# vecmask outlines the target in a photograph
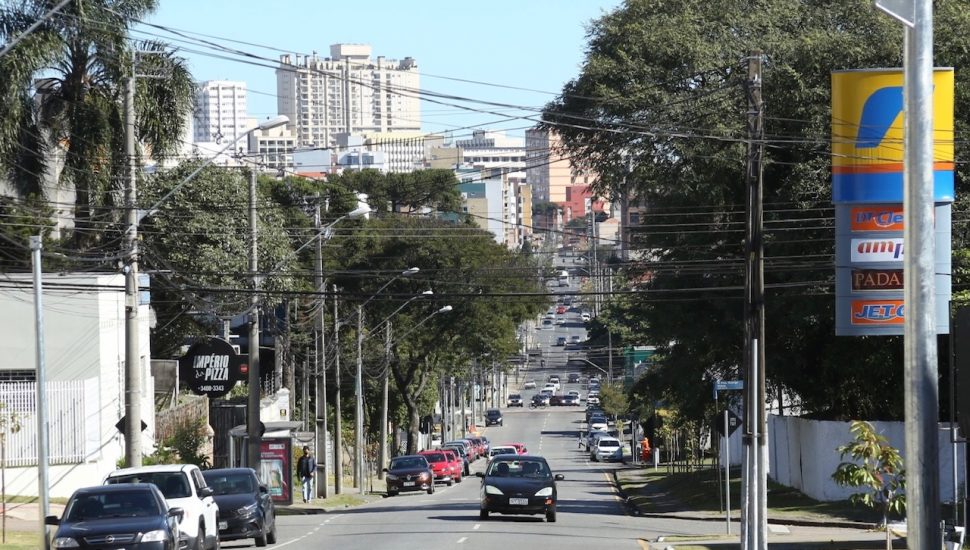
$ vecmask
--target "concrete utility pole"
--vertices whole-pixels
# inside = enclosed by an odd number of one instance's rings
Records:
[[[339,332],[340,324],[338,315],[337,286],[333,285],[333,291],[334,295],[333,299],[334,337],[335,361],[335,422],[334,445],[334,456],[335,494],[342,494],[343,484],[342,444],[341,397],[340,364],[340,353]]]
[[[126,156],[128,163],[128,183],[126,197],[126,216],[127,220],[126,243],[127,255],[125,266],[125,417],[124,433],[126,466],[139,468],[142,464],[141,433],[142,414],[141,410],[142,392],[139,329],[138,256],[138,246],[137,175],[137,163],[135,139],[135,66],[132,62],[131,75],[126,79],[125,110],[125,134]]]
[[[318,353],[317,368],[315,379],[315,411],[316,415],[315,430],[317,465],[317,496],[321,498],[328,498],[329,492],[328,469],[327,465],[329,458],[327,443],[328,429],[326,379],[326,337],[325,300],[326,282],[323,276],[323,260],[322,249],[323,237],[321,233],[321,211],[320,196],[318,193],[314,216],[314,223],[317,235],[316,244],[316,260],[315,287],[320,295],[318,309],[317,330],[319,342],[317,349]]]
[[[907,538],[910,548],[926,549],[938,547],[941,539],[940,524],[938,423],[938,364],[935,319],[935,288],[933,87],[934,73],[933,50],[933,9],[931,0],[914,0],[913,26],[905,29],[904,85],[905,90],[904,169],[904,300],[906,311],[904,323],[905,433],[907,476],[907,523],[910,527]]]
[[[384,474],[383,470],[387,463],[388,447],[387,449],[388,425],[389,385],[391,358],[391,343],[392,325],[389,319],[386,325],[385,356],[385,362],[382,386],[382,399],[379,454],[379,462],[377,470],[378,479],[384,479]]]
[[[44,336],[43,305],[42,262],[41,256],[42,246],[42,236],[30,236],[30,245],[32,256],[32,264],[35,308],[36,373],[36,387],[38,471],[39,519],[42,528],[49,509],[49,492],[48,465],[49,461],[47,404],[46,393],[46,366]],[[41,529],[41,543],[39,548],[49,548],[46,529]]]
[[[256,206],[256,195],[257,183],[256,164],[251,167],[249,182],[249,201],[250,245],[250,269],[252,289],[248,344],[248,366],[247,431],[248,438],[247,455],[247,466],[258,471],[259,467],[261,439],[262,433],[260,427],[260,384],[261,380],[260,371],[259,344],[260,335],[259,328],[259,290],[260,284],[258,272],[258,222]]]
[[[748,156],[746,177],[748,218],[746,236],[746,266],[744,324],[745,328],[744,355],[745,376],[744,455],[745,464],[743,482],[744,489],[743,516],[741,541],[743,550],[765,550],[767,546],[767,502],[765,387],[764,307],[763,262],[763,210],[762,187],[763,137],[763,105],[761,93],[762,77],[762,51],[754,50],[749,53],[746,89],[748,96]]]
[[[365,493],[364,454],[363,400],[362,379],[362,354],[363,332],[363,306],[357,305],[357,350],[355,388],[355,482],[361,495]]]

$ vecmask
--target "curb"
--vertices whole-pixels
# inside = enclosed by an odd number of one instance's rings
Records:
[[[623,499],[629,514],[633,516],[649,518],[724,522],[724,517],[676,513],[659,513],[643,512],[631,501],[631,497],[624,491],[618,479],[618,469],[611,473],[615,490]],[[828,519],[789,518],[767,517],[768,524],[831,528],[843,528],[869,530],[876,528],[876,524],[846,520]]]
[[[288,505],[278,505],[275,509],[277,515],[284,516],[318,515],[325,514],[334,513],[372,503],[381,500],[385,497],[384,493],[370,493],[356,503],[330,506],[318,506],[310,505],[306,506]]]

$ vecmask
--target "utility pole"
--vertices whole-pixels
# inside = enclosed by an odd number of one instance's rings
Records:
[[[392,328],[391,321],[388,320],[386,326],[385,355],[385,363],[382,388],[382,399],[379,454],[379,462],[377,470],[378,479],[384,479],[384,474],[383,470],[387,463],[388,447],[387,449],[388,425],[389,389],[389,383],[391,364],[391,340]]]
[[[318,192],[314,215],[314,224],[317,236],[316,243],[316,260],[315,287],[319,295],[317,327],[318,339],[318,351],[317,369],[315,380],[315,430],[317,465],[317,496],[321,498],[328,498],[329,494],[328,479],[328,472],[329,450],[327,445],[328,429],[326,383],[326,337],[325,303],[326,283],[323,276],[323,265],[321,225],[321,214],[320,195]]]
[[[334,456],[335,494],[342,494],[343,482],[342,443],[341,398],[340,363],[340,355],[339,330],[340,326],[338,314],[337,285],[333,285],[333,302],[335,365],[335,422],[334,445]]]
[[[249,214],[251,246],[250,251],[250,269],[252,289],[249,331],[248,356],[249,361],[248,370],[247,427],[248,442],[247,453],[247,466],[254,469],[259,470],[259,464],[261,440],[260,419],[260,369],[259,346],[259,290],[257,229],[256,193],[257,183],[256,164],[251,167],[249,182]]]
[[[358,305],[357,310],[357,352],[355,386],[355,469],[354,476],[356,486],[361,494],[365,494],[364,469],[363,460],[364,456],[363,447],[364,443],[363,422],[362,365],[363,321],[363,312],[362,305]]]
[[[765,392],[764,301],[763,266],[763,206],[762,183],[763,141],[763,106],[761,93],[762,77],[762,51],[754,50],[749,53],[746,89],[748,98],[748,154],[745,180],[747,191],[746,270],[745,285],[744,334],[745,400],[744,433],[745,462],[743,485],[745,489],[741,541],[743,550],[765,550],[767,546],[766,498],[767,494]]]
[[[125,418],[124,430],[125,448],[125,462],[128,467],[140,467],[142,463],[141,434],[142,413],[141,370],[139,331],[138,259],[137,164],[135,140],[135,66],[133,61],[131,68],[131,75],[126,79],[125,110],[125,133],[126,155],[128,163],[128,182],[126,198],[127,233],[126,231],[127,253],[125,269]]]
[[[49,509],[49,447],[46,381],[46,362],[44,336],[42,261],[41,255],[42,247],[42,236],[30,236],[34,293],[35,318],[36,370],[36,405],[39,513],[39,521],[42,526]],[[39,548],[49,548],[46,530],[41,528],[41,543]]]

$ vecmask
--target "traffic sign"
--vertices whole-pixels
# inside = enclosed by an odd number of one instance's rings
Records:
[[[743,385],[743,380],[715,380],[714,387],[715,391],[723,391],[742,390],[744,386]]]
[[[741,419],[729,409],[727,410],[728,418],[728,434],[729,436],[735,432],[741,423]],[[720,410],[713,422],[715,429],[719,435],[724,436],[724,418],[725,410]]]

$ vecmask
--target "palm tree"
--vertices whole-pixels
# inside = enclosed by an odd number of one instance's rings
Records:
[[[105,246],[118,246],[108,242],[108,236],[117,236],[127,164],[124,143],[124,100],[126,81],[133,73],[152,77],[136,79],[136,137],[144,155],[158,159],[175,152],[193,102],[193,82],[183,59],[174,56],[163,43],[153,41],[132,43],[127,36],[132,25],[156,8],[157,0],[74,0],[0,58],[0,175],[6,176],[21,196],[43,194],[45,174],[60,171],[57,183],[75,192],[73,244],[83,251],[104,242]],[[21,33],[56,3],[52,0],[20,0],[16,6],[0,11],[0,44]]]

